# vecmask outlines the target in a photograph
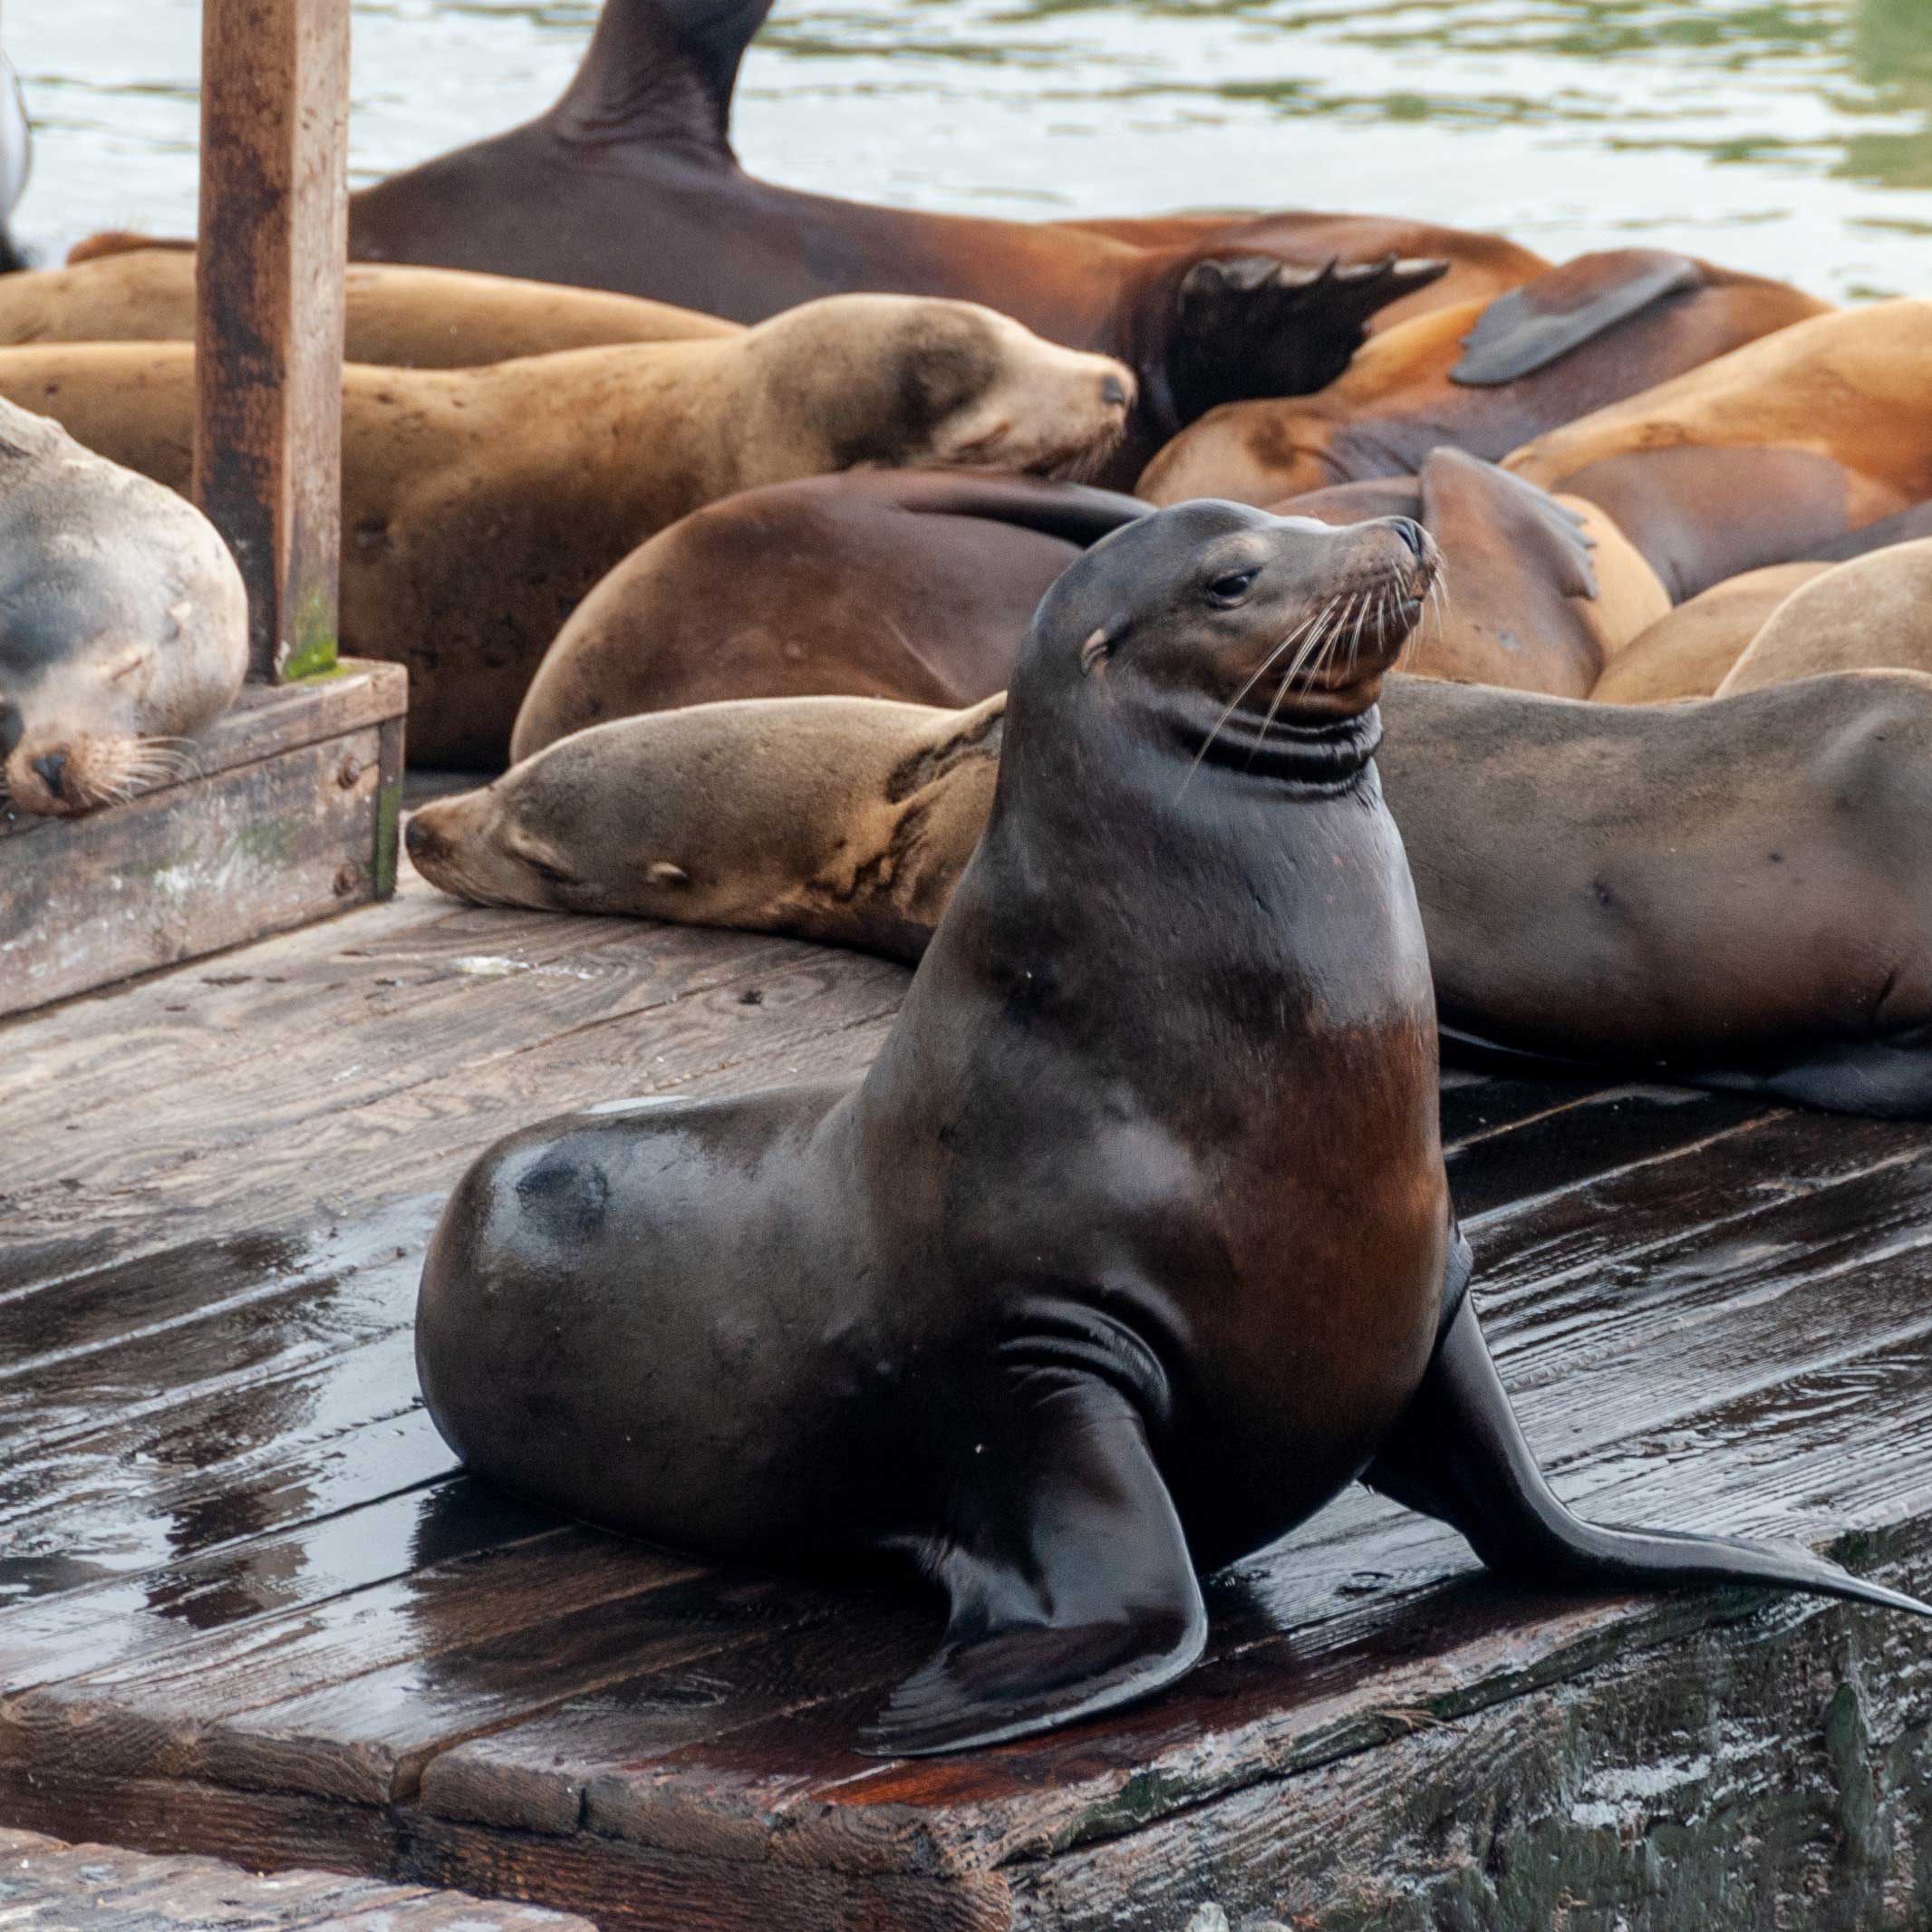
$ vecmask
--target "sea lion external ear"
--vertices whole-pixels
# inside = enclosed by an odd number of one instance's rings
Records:
[[[1810,1551],[1722,1538],[1599,1527],[1575,1517],[1550,1492],[1514,1416],[1486,1347],[1473,1306],[1465,1300],[1455,1312],[1415,1397],[1363,1479],[1369,1486],[1457,1528],[1489,1568],[1531,1589],[1607,1589],[1742,1582],[1818,1593],[1932,1617],[1932,1606],[1859,1578]]]
[[[1339,377],[1363,340],[1369,319],[1386,305],[1435,282],[1448,270],[1446,261],[1385,259],[1367,264],[1306,268],[1269,255],[1208,256],[1187,267],[1176,288],[1175,332],[1167,369],[1177,411],[1183,424],[1223,402],[1310,392]]]
[[[1198,1660],[1206,1640],[1206,1612],[1175,1510],[1151,1455],[1140,1415],[1119,1389],[1087,1374],[1042,1369],[1000,1383],[961,1431],[966,1449],[954,1473],[952,1537],[934,1566],[952,1604],[945,1637],[932,1659],[900,1686],[859,1747],[872,1756],[923,1755],[980,1747],[1047,1730],[1135,1701],[1173,1682]]]
[[[1091,673],[1096,663],[1108,653],[1112,647],[1113,637],[1105,626],[1096,629],[1087,639],[1081,648],[1079,662],[1083,673]]]
[[[1668,296],[1704,285],[1704,271],[1695,260],[1666,250],[1626,250],[1584,256],[1492,301],[1463,343],[1464,354],[1450,373],[1450,381],[1463,386],[1497,386],[1533,373]]]

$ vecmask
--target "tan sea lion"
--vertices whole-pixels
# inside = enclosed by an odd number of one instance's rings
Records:
[[[739,325],[670,305],[622,295],[452,270],[351,264],[344,277],[346,355],[350,361],[398,367],[460,368],[570,349],[623,343],[715,339],[741,333]],[[192,250],[146,246],[97,254],[79,265],[0,276],[0,346],[81,342],[192,341],[194,333],[195,257]]]
[[[1899,300],[1837,311],[1796,324],[1667,382],[1541,436],[1505,459],[1505,468],[1550,489],[1587,497],[1605,509],[1648,559],[1677,603],[1730,577],[1773,563],[1814,558],[1821,546],[1932,497],[1932,300]]]
[[[1575,697],[1586,696],[1628,642],[1668,612],[1670,599],[1647,562],[1605,514],[1591,503],[1532,488],[1496,466],[1445,447],[1428,457],[1416,478],[1390,478],[1309,493],[1276,506],[1277,511],[1342,524],[1386,515],[1413,515],[1428,531],[1443,554],[1444,601],[1414,640],[1404,668],[1420,674]]]
[[[1760,629],[1717,688],[1720,699],[1827,672],[1883,668],[1932,672],[1932,539],[1891,546],[1829,569],[1783,601]]]
[[[1583,1523],[1550,1492],[1515,1423],[1465,1292],[1471,1270],[1444,1168],[1429,964],[1402,851],[1375,778],[1376,690],[1422,604],[1433,563],[1425,534],[1399,522],[1340,530],[1207,501],[1147,517],[1094,546],[1049,591],[1019,655],[990,814],[876,1059],[863,1076],[687,1101],[664,1096],[593,1106],[498,1141],[459,1182],[428,1247],[417,1310],[416,1359],[430,1416],[475,1473],[566,1513],[711,1558],[767,1562],[890,1552],[915,1562],[948,1598],[946,1633],[858,1741],[883,1757],[966,1750],[1044,1732],[1151,1695],[1193,1667],[1209,1636],[1200,1576],[1276,1541],[1358,1478],[1459,1528],[1500,1574],[1542,1590],[1753,1580],[1932,1615],[1932,1609],[1802,1551]],[[1372,586],[1374,616],[1349,650],[1287,656],[1338,600]]]
[[[126,797],[132,787],[185,768],[191,755],[181,743],[224,711],[241,690],[248,650],[246,592],[234,560],[211,523],[180,496],[83,448],[53,421],[0,401],[0,804],[40,815],[73,815]]]
[[[1029,613],[1054,580],[1094,540],[1148,513],[1139,499],[1039,478],[890,471],[818,478],[739,493],[678,521],[618,564],[577,606],[541,663],[519,712],[510,750],[514,759],[604,718],[739,698],[842,693],[955,708],[1005,689]]]
[[[400,660],[411,668],[410,756],[418,762],[473,768],[503,762],[517,710],[545,649],[592,584],[650,535],[709,501],[755,486],[855,466],[984,465],[1023,471],[1077,469],[1098,459],[1118,440],[1132,396],[1132,377],[1120,364],[1047,343],[1009,320],[968,304],[855,295],[812,304],[731,338],[587,349],[459,372],[399,371],[349,364],[344,375],[342,643],[356,655]],[[179,489],[189,480],[194,353],[188,344],[119,344],[0,350],[0,395],[54,415],[86,444]]]
[[[1443,307],[1377,332],[1337,380],[1315,395],[1226,403],[1182,430],[1150,463],[1135,488],[1155,504],[1205,495],[1264,505],[1335,484],[1415,472],[1434,449],[1448,446],[1495,461],[1544,431],[1648,388],[1797,321],[1827,312],[1829,305],[1784,284],[1732,272],[1666,250],[1632,249],[1581,256],[1492,299]]]
[[[1610,663],[1589,696],[1597,702],[1652,703],[1712,696],[1772,613],[1797,589],[1833,568],[1823,562],[1774,565],[1723,581],[1671,611],[1636,637]]]
[[[1666,706],[1613,706],[1396,675],[1384,684],[1383,782],[1415,875],[1443,1022],[1460,1035],[1515,1049],[1856,1112],[1932,1118],[1932,677],[1862,671],[1731,697]],[[874,706],[863,700],[793,700],[707,707],[626,720],[566,739],[482,790],[425,807],[410,821],[410,852],[431,882],[481,902],[785,931],[912,958],[972,848],[999,736],[996,699],[964,714]]]

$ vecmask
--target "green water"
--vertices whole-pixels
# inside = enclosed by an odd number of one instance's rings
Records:
[[[1355,6],[1299,0],[785,0],[745,64],[737,132],[749,165],[799,186],[914,205],[1029,216],[1236,205],[1314,206],[1401,212],[1508,231],[1550,255],[1652,240],[1799,280],[1828,295],[1932,292],[1932,0],[1382,0]],[[36,172],[19,225],[49,250],[101,225],[184,232],[192,217],[198,9],[191,0],[11,0],[5,33],[41,129]],[[366,0],[357,5],[353,166],[361,181],[529,115],[561,88],[587,34],[593,5]]]

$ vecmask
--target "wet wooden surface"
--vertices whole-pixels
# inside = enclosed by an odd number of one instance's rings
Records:
[[[459,908],[410,879],[393,902],[0,1025],[0,1823],[139,1847],[449,1887],[579,1912],[605,1928],[1060,1928],[1313,1927],[1911,1926],[1932,1915],[1932,1634],[1879,1614],[1729,1590],[1657,1599],[1531,1599],[1490,1586],[1454,1536],[1359,1492],[1212,1585],[1209,1659],[1174,1694],[1106,1722],[963,1759],[885,1765],[853,1753],[852,1733],[935,1635],[936,1605],[905,1580],[716,1571],[525,1510],[462,1478],[416,1405],[409,1324],[423,1243],[452,1177],[500,1131],[588,1099],[650,1090],[701,1095],[862,1067],[878,1045],[905,984],[890,964],[766,938]],[[1781,1111],[1739,1096],[1450,1076],[1443,1110],[1486,1321],[1528,1429],[1569,1500],[1602,1518],[1795,1537],[1922,1593],[1932,1582],[1932,1138],[1922,1129]]]
[[[198,1858],[154,1856],[101,1845],[70,1845],[36,1834],[0,1830],[0,1924],[19,1932],[593,1932],[587,1921],[528,1907],[483,1901],[449,1892],[327,1873],[285,1871],[270,1877],[249,1874],[230,1864]]]

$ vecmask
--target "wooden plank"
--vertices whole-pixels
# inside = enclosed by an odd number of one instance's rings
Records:
[[[335,661],[340,507],[340,402],[343,353],[350,0],[203,0],[201,195],[197,269],[194,496],[235,550],[249,595],[253,671],[275,681],[324,671]]]
[[[5,836],[5,890],[0,894],[0,1014],[14,1013],[337,913],[376,897],[392,879],[399,747],[404,688],[385,668],[247,707],[211,733],[207,772],[74,819],[15,821]]]

